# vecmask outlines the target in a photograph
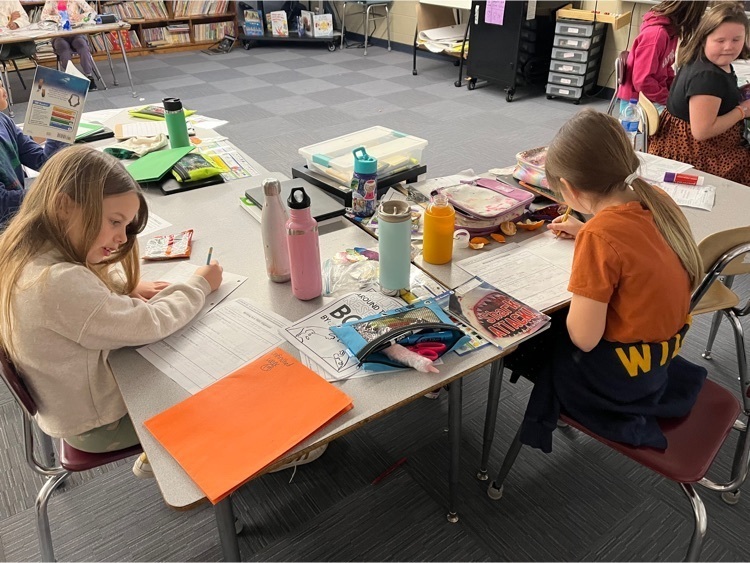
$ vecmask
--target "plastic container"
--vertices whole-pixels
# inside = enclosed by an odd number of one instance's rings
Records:
[[[590,37],[596,33],[601,33],[607,24],[599,22],[592,22],[590,23],[573,20],[557,20],[555,28],[555,34],[573,35],[585,37]]]
[[[289,255],[286,231],[286,224],[288,220],[288,216],[286,208],[280,197],[281,186],[278,180],[274,178],[270,178],[263,181],[264,202],[261,214],[261,226],[267,274],[270,280],[277,283],[282,283],[290,280],[290,272]]]
[[[550,72],[548,78],[548,83],[558,84],[564,87],[572,86],[573,87],[583,87],[588,83],[594,81],[596,77],[596,71],[593,71],[585,75],[573,75],[562,73]]]
[[[322,281],[318,229],[317,221],[312,217],[310,209],[310,199],[303,187],[297,187],[292,190],[287,202],[289,209],[290,217],[286,224],[287,238],[292,288],[293,295],[301,300],[309,300],[320,296],[322,292]]]
[[[550,71],[572,74],[579,75],[583,75],[593,71],[598,72],[597,66],[598,64],[598,59],[594,59],[584,63],[578,63],[565,61],[551,60],[550,63]]]
[[[438,265],[447,263],[452,259],[453,241],[453,235],[455,228],[455,211],[445,194],[438,194],[433,197],[424,214],[423,245],[423,258],[425,262]]]
[[[379,206],[378,215],[379,280],[382,292],[391,295],[397,295],[400,290],[408,288],[410,284],[411,238],[411,212],[409,204],[404,201],[393,200],[384,202]]]
[[[572,62],[585,63],[590,60],[596,59],[601,51],[601,46],[595,46],[588,50],[578,50],[564,49],[556,47],[553,47],[552,52],[552,59],[568,62]]]
[[[308,168],[335,180],[346,186],[350,186],[354,172],[354,164],[351,151],[363,146],[368,154],[378,161],[377,177],[382,178],[391,174],[417,166],[422,162],[422,153],[428,142],[423,139],[402,133],[380,126],[370,128],[305,147],[299,149],[299,154],[304,157]]]
[[[353,151],[354,159],[354,171],[351,184],[352,194],[352,210],[355,215],[359,217],[370,217],[377,211],[377,167],[378,163],[376,159],[367,154],[364,147],[359,147]]]
[[[628,105],[624,107],[620,113],[618,118],[630,141],[631,145],[634,145],[636,137],[638,133],[640,122],[640,111],[638,107],[638,103],[636,99],[630,99]]]
[[[191,146],[183,108],[180,98],[163,98],[163,104],[165,112],[165,119],[169,138],[170,148],[176,148]]]

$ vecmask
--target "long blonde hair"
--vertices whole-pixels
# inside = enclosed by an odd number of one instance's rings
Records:
[[[24,268],[41,253],[54,250],[61,255],[64,261],[84,265],[96,275],[113,291],[124,294],[132,293],[140,277],[137,237],[148,221],[148,209],[140,187],[120,163],[113,157],[89,147],[82,145],[63,149],[47,162],[25,198],[19,210],[0,237],[0,344],[11,354],[13,325],[12,298]],[[127,227],[127,241],[101,264],[87,264],[86,256],[102,228],[102,205],[104,198],[132,192],[139,196],[140,206],[136,218]],[[73,244],[68,235],[69,222],[62,217],[59,211],[66,197],[82,212],[82,236],[79,244]],[[121,287],[114,284],[109,275],[110,267],[121,263],[125,273],[125,284]]]
[[[548,148],[545,165],[546,176],[550,186],[557,191],[561,191],[563,178],[578,190],[596,199],[603,198],[630,188],[624,181],[639,168],[640,162],[621,125],[615,118],[590,108],[580,112],[563,125]],[[677,255],[688,274],[692,288],[696,287],[702,277],[703,271],[702,261],[687,219],[676,204],[666,195],[641,178],[637,178],[630,184],[641,203],[652,213],[657,227],[666,241]]]
[[[738,23],[743,25],[745,30],[745,44],[737,59],[750,59],[750,48],[747,43],[750,38],[750,24],[741,3],[729,1],[715,3],[704,15],[694,33],[681,48],[678,56],[677,65],[679,67],[697,60],[703,57],[707,38],[712,33],[723,23]]]

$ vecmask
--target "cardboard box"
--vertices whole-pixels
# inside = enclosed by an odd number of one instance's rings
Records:
[[[333,37],[333,20],[331,14],[314,14],[313,19],[314,37]]]
[[[285,11],[275,11],[270,13],[271,18],[272,30],[272,35],[279,37],[288,37],[289,35],[287,16]]]

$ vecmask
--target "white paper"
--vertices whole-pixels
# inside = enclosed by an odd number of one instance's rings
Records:
[[[429,179],[409,184],[407,187],[410,191],[416,191],[429,199],[432,192],[437,189],[445,187],[457,185],[463,181],[476,179],[476,175],[473,170],[468,169],[453,175]]]
[[[259,172],[251,165],[238,148],[224,137],[218,137],[204,140],[200,146],[200,152],[209,155],[219,157],[222,162],[229,168],[229,172],[222,174],[222,177],[227,181],[255,176],[259,176]]]
[[[277,314],[259,309],[247,299],[238,299],[213,310],[208,314],[195,320],[185,328],[162,341],[137,349],[143,357],[189,392],[194,394],[279,345],[283,341],[278,335],[279,330],[288,324],[287,320]]]
[[[207,296],[204,307],[198,315],[201,316],[207,313],[222,301],[247,280],[247,276],[244,276],[224,271],[221,285],[218,289]],[[179,283],[187,281],[194,273],[198,266],[195,264],[187,262],[181,262],[164,274],[156,276],[152,281],[162,281],[170,283]]]
[[[656,181],[660,182],[664,180],[664,176],[666,172],[672,172],[677,173],[684,172],[691,169],[692,165],[641,152],[637,152],[638,156],[641,161],[640,174],[642,177],[652,181]]]
[[[82,117],[83,121],[89,123],[93,123],[104,124],[104,122],[120,114],[124,110],[117,108],[113,109],[108,109],[85,112]]]
[[[519,244],[507,245],[491,251],[457,262],[457,265],[470,274],[477,276],[533,308],[542,311],[568,301],[571,297],[571,293],[567,291],[573,261],[574,241],[569,239],[555,238],[553,232],[549,231]]]
[[[120,139],[125,139],[133,137],[143,136],[147,137],[154,136],[161,134],[167,135],[168,131],[167,130],[166,121],[144,121],[146,122],[128,123],[121,124],[121,133],[119,136]]]
[[[386,296],[378,292],[365,292],[363,293],[352,293],[330,303],[293,324],[281,330],[281,334],[307,357],[307,366],[319,373],[323,372],[326,380],[335,381],[372,373],[361,369],[357,364],[357,360],[350,355],[346,346],[330,331],[330,327],[406,305],[402,300]]]
[[[711,211],[714,205],[716,192],[716,188],[712,186],[693,186],[673,183],[661,182],[658,184],[679,206],[696,208]]]
[[[171,223],[160,217],[154,213],[149,211],[149,215],[147,223],[143,231],[139,233],[138,237],[142,237],[167,227],[171,226]]]
[[[186,118],[187,122],[195,126],[205,129],[214,129],[220,126],[227,124],[228,122],[224,120],[220,120],[197,114],[194,114]]]

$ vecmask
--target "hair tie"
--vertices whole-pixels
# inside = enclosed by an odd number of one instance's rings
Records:
[[[636,171],[632,173],[625,178],[624,183],[632,190],[634,189],[632,185],[633,181],[639,177],[637,170]]]

